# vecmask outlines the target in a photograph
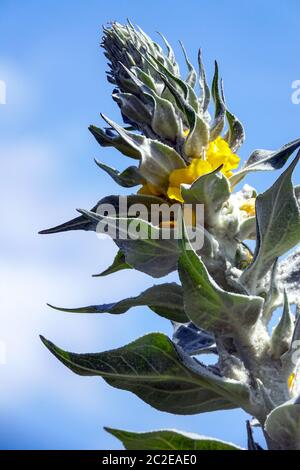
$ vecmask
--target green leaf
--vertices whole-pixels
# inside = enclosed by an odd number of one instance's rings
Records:
[[[180,96],[181,98],[178,103],[180,109],[182,106],[186,109],[189,107],[195,111],[195,112],[199,112],[198,100],[196,95],[192,87],[186,82],[177,77],[168,70],[162,63],[158,61],[155,57],[151,56],[152,60],[156,64],[156,68],[150,61],[149,63],[160,76],[163,81],[177,100]]]
[[[275,151],[265,150],[256,150],[252,153],[242,169],[230,177],[230,181],[232,187],[239,183],[249,172],[256,171],[267,171],[276,170],[282,168],[292,154],[296,150],[300,147],[300,139],[297,139],[283,146],[279,149]]]
[[[190,450],[194,451],[199,450],[210,450],[214,451],[219,450],[243,450],[240,448],[230,443],[203,436],[171,430],[164,430],[141,433],[137,433],[133,432],[105,427],[104,429],[122,442],[126,450]]]
[[[80,210],[82,214],[96,222],[100,221],[114,232],[112,237],[115,243],[124,254],[126,262],[134,268],[156,278],[164,276],[176,269],[178,256],[178,242],[172,235],[173,230],[170,230],[171,239],[163,239],[164,230],[154,226],[152,224],[141,219],[129,218],[121,218],[101,217],[93,212]],[[136,238],[129,238],[131,228],[139,233]]]
[[[190,129],[194,129],[197,123],[198,127],[201,124],[202,116],[197,114],[199,106],[197,98],[193,90],[186,83],[175,77],[173,77],[172,83],[168,78],[172,78],[172,74],[171,77],[168,71],[166,74],[160,72],[155,68],[157,70],[170,93],[173,97],[177,106],[186,118]],[[192,95],[193,95],[192,103],[189,102],[192,101],[187,98]],[[205,130],[203,127],[202,132],[204,136]],[[197,115],[198,117],[198,125],[197,122]],[[189,88],[191,91],[190,93]]]
[[[180,40],[179,43],[182,49],[184,56],[185,61],[189,72],[187,77],[185,80],[186,83],[193,88],[194,88],[196,83],[197,77],[196,71],[195,70],[187,55],[186,51],[182,42]]]
[[[239,230],[237,234],[236,233],[236,238],[241,241],[246,240],[252,240],[256,238],[256,217],[254,216],[243,220],[240,224]]]
[[[122,172],[120,172],[97,160],[95,160],[96,164],[104,171],[118,184],[123,187],[130,188],[138,185],[143,184],[143,179],[138,168],[134,166],[129,167]]]
[[[298,243],[300,242],[300,215],[299,206],[295,196],[291,178],[294,169],[299,160],[300,154],[299,152],[296,158],[277,180],[269,190],[257,196],[256,201],[257,235],[256,249],[254,254],[254,258],[252,263],[241,276],[241,281],[251,292],[255,291],[257,281],[263,277],[269,270],[276,259],[284,254]]]
[[[41,234],[47,234],[56,233],[74,230],[96,231],[98,222],[103,218],[98,214],[97,218],[91,216],[91,213],[96,214],[101,205],[110,205],[115,211],[116,216],[123,217],[127,217],[129,208],[137,204],[142,204],[149,212],[143,211],[143,215],[148,216],[151,214],[151,208],[153,204],[159,205],[166,202],[164,200],[156,196],[137,194],[127,196],[113,195],[104,197],[89,211],[71,220],[59,225],[43,231],[39,232]]]
[[[49,306],[60,311],[78,313],[91,313],[96,314],[100,313],[121,314],[127,312],[130,308],[140,306],[148,306],[153,311],[159,315],[170,320],[181,323],[186,323],[188,319],[184,311],[182,287],[174,283],[167,283],[165,284],[156,285],[148,289],[137,296],[129,298],[113,303],[98,305],[94,305],[78,308],[59,308],[49,304]]]
[[[51,234],[63,232],[76,230],[95,231],[97,224],[94,220],[84,215],[80,216],[72,219],[62,224],[43,230],[39,231],[39,234]],[[97,206],[91,209],[91,212],[96,210]]]
[[[185,185],[181,185],[181,193],[185,203],[194,204],[204,204],[205,208],[205,220],[208,225],[212,226],[216,223],[216,218],[223,205],[230,197],[230,189],[228,179],[218,169],[208,174],[199,177],[191,186]]]
[[[265,300],[262,319],[267,326],[272,316],[273,312],[280,304],[278,301],[280,297],[280,290],[278,280],[277,270],[278,264],[278,259],[276,259],[272,267],[268,289]]]
[[[150,110],[139,98],[134,95],[130,93],[118,93],[113,93],[112,97],[118,104],[121,110],[122,114],[126,116],[131,122],[138,124],[146,125],[150,125],[151,121],[151,114]]]
[[[157,227],[146,221],[139,218],[111,217],[101,216],[93,211],[77,210],[87,219],[92,221],[97,230],[97,222],[101,222],[103,228],[107,228],[106,232],[114,241],[119,248],[124,253],[126,263],[136,269],[152,276],[156,278],[164,276],[175,270],[176,271],[179,252],[178,243],[178,239],[181,235],[177,228],[173,229],[161,228]],[[216,248],[216,242],[213,236],[211,236],[207,230],[203,229],[204,242],[202,247],[199,251],[204,258],[210,260],[215,252]],[[202,235],[202,228],[199,226],[197,236]]]
[[[263,299],[259,297],[249,296],[228,292],[221,289],[211,277],[201,259],[194,251],[191,246],[186,246],[184,239],[181,245],[181,254],[179,258],[179,275],[182,283],[184,294],[184,302],[186,314],[194,324],[203,329],[218,333],[232,333],[233,329],[238,330],[243,327],[249,327],[255,324],[261,311],[263,303]]]
[[[274,329],[272,334],[271,341],[271,345],[272,355],[278,360],[284,353],[288,351],[291,340],[294,327],[294,320],[290,310],[289,301],[285,290],[284,292],[284,307],[282,315],[279,322]]]
[[[154,132],[159,136],[172,142],[176,142],[179,132],[179,120],[176,114],[175,109],[172,103],[165,99],[158,96],[158,95],[154,93],[151,95],[145,94],[150,97],[154,107],[152,114],[151,126]]]
[[[140,161],[139,174],[148,182],[162,189],[162,192],[166,191],[168,187],[169,176],[172,171],[176,169],[184,168],[185,166],[184,160],[181,157],[174,149],[156,140],[153,140],[143,137],[141,142],[141,136],[136,140],[134,135],[129,135],[129,133],[112,121],[102,115],[103,119],[107,121],[120,135],[125,141],[140,153]]]
[[[167,57],[169,61],[172,65],[177,67],[178,69],[178,66],[176,62],[175,54],[173,49],[165,37],[162,33],[158,32],[158,33],[162,39],[167,49]]]
[[[205,366],[178,349],[166,336],[160,333],[153,333],[145,336],[123,347],[114,350],[101,353],[85,354],[77,354],[64,351],[42,337],[41,338],[46,347],[65,365],[75,373],[86,376],[101,376],[111,385],[120,389],[131,391],[144,401],[159,410],[171,413],[188,415],[221,409],[228,409],[236,407],[236,403],[244,403],[249,401],[249,388],[234,380],[228,380],[217,375]]]
[[[201,95],[200,100],[202,112],[204,113],[206,112],[209,105],[210,99],[210,91],[209,87],[207,83],[205,71],[204,66],[202,60],[202,56],[201,49],[199,49],[198,54],[199,79],[199,84],[201,92]]]
[[[140,156],[136,149],[134,149],[124,141],[124,139],[118,135],[114,135],[110,130],[103,131],[103,130],[95,126],[91,125],[89,129],[99,144],[103,147],[114,147],[122,153],[127,156],[139,160]]]
[[[119,271],[125,269],[132,269],[132,265],[131,267],[128,263],[126,263],[124,254],[119,250],[116,255],[112,264],[106,269],[100,273],[98,274],[93,275],[93,277],[102,277]]]
[[[286,291],[289,298],[291,304],[295,304],[300,306],[299,290],[300,268],[300,249],[297,249],[288,256],[282,261],[278,264],[278,279]]]
[[[225,121],[226,108],[219,88],[219,76],[218,65],[215,60],[215,70],[212,85],[212,96],[214,101],[215,107],[215,113],[214,120],[211,126],[210,133],[210,139],[211,141],[217,138],[221,134],[224,127]]]
[[[152,90],[156,92],[157,88],[155,83],[152,77],[144,71],[140,69],[140,68],[136,66],[137,67],[132,67],[132,71],[143,84],[151,90]]]
[[[298,185],[294,187],[295,195],[297,199],[299,206],[300,204],[300,185]]]
[[[300,450],[300,397],[294,398],[275,408],[268,416],[265,423],[265,430],[271,439],[277,443],[278,443],[278,448],[284,450]]]
[[[159,278],[168,274],[176,269],[178,256],[178,247],[177,240],[173,239],[162,239],[163,230],[160,229],[144,221],[140,221],[140,231],[147,235],[143,240],[143,238],[123,240],[118,237],[114,240],[118,247],[124,252],[125,256],[126,262],[131,265],[136,269],[146,273],[155,278]],[[132,222],[132,219],[127,219],[128,224]]]
[[[163,98],[150,87],[146,85],[130,70],[123,66],[127,73],[135,84],[137,88],[136,94],[139,98],[131,94],[124,94],[123,107],[121,102],[120,105],[122,110],[124,106],[124,114],[138,124],[140,128],[144,128],[144,132],[145,136],[153,137],[157,136],[167,141],[166,143],[172,142],[176,143],[177,137],[179,133],[180,123],[172,103],[168,100]],[[143,136],[138,136],[138,143],[143,144]],[[119,102],[118,97],[120,94],[122,102],[122,94],[118,93],[114,95]],[[141,105],[147,109],[141,108]],[[134,135],[132,134],[134,140]]]
[[[209,138],[209,128],[207,124],[203,118],[196,113],[194,119],[194,124],[189,133],[184,144],[184,151],[186,156],[190,158],[200,158],[203,152],[203,148],[208,144]]]
[[[231,147],[232,152],[236,152],[243,143],[245,139],[245,132],[242,124],[237,117],[230,112],[227,108],[225,98],[223,81],[221,81],[221,89],[222,99],[224,104],[226,108],[226,117],[228,125],[228,129],[224,137],[224,139],[228,142],[230,149]]]
[[[232,152],[236,152],[241,146],[243,143],[245,139],[245,132],[242,124],[235,115],[234,115],[227,110],[226,111],[226,116],[229,128],[228,131],[225,136],[225,140],[227,141],[230,148],[231,148]]]

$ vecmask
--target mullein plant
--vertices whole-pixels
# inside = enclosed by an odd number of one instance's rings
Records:
[[[165,239],[160,235],[166,220],[155,225],[146,218],[136,218],[143,230],[156,237],[114,238],[118,251],[113,263],[99,276],[104,276],[126,269],[135,269],[158,279],[178,269],[179,283],[172,282],[155,285],[137,296],[107,304],[60,310],[80,313],[121,314],[136,306],[147,306],[154,312],[172,322],[173,334],[172,339],[160,333],[148,334],[127,345],[111,351],[87,354],[66,352],[42,337],[43,344],[65,365],[78,375],[99,376],[112,386],[132,392],[156,409],[179,415],[189,415],[212,411],[241,408],[253,418],[247,424],[249,450],[262,449],[253,438],[253,426],[260,426],[263,431],[268,449],[300,449],[300,375],[298,371],[300,336],[300,299],[299,295],[300,251],[295,248],[300,240],[300,187],[292,184],[292,175],[300,156],[300,152],[289,161],[300,145],[300,138],[275,151],[255,150],[240,169],[238,151],[244,140],[244,129],[237,117],[228,110],[216,62],[212,86],[208,86],[200,52],[197,73],[181,44],[187,69],[187,77],[182,79],[172,47],[161,34],[164,49],[131,23],[124,25],[114,23],[104,28],[102,46],[109,63],[108,79],[114,86],[112,97],[120,109],[123,122],[120,126],[102,114],[106,124],[103,129],[90,125],[90,131],[102,147],[112,147],[133,160],[133,164],[121,172],[101,162],[95,163],[123,188],[138,188],[127,198],[128,204],[142,204],[149,208],[154,204],[204,205],[203,246],[198,251],[189,246],[185,228],[181,239]],[[211,438],[169,430],[139,433],[107,428],[108,432],[120,439],[126,449],[235,450],[237,446]],[[97,210],[104,203],[112,204],[116,211],[115,221],[133,221],[121,208],[118,196],[112,195],[100,200],[90,211],[79,210],[81,216],[40,233],[54,233],[72,230],[96,231],[99,222],[111,223],[111,219]],[[247,184],[237,191],[236,186],[252,172],[280,170],[289,160],[288,166],[271,187],[261,194]],[[213,365],[205,365],[203,355],[214,358]],[[168,220],[170,229],[175,230],[176,221]],[[214,109],[212,117],[208,111],[212,100]],[[273,317],[279,313],[280,317],[276,325]],[[200,97],[195,91],[196,85],[200,91]],[[254,253],[250,248],[255,243]]]

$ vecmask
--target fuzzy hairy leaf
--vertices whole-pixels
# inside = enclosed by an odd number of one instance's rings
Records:
[[[256,217],[254,216],[255,217],[250,217],[244,220],[240,223],[240,227],[238,233],[236,234],[236,238],[241,241],[246,240],[252,240],[256,238]]]
[[[154,226],[152,224],[141,219],[129,218],[119,218],[101,217],[93,212],[80,210],[81,213],[97,223],[100,221],[114,232],[113,240],[119,248],[124,254],[126,263],[138,270],[150,275],[156,278],[164,276],[176,269],[178,256],[178,243],[176,239],[172,237],[172,229],[171,232],[171,239],[163,239],[164,230]],[[138,233],[136,238],[130,238],[127,232],[133,230],[133,226]]]
[[[230,179],[231,185],[234,186],[238,183],[245,177],[248,172],[257,171],[265,171],[276,170],[282,168],[287,161],[290,156],[300,147],[300,138],[282,146],[280,149],[274,151],[266,150],[256,150],[252,153],[242,169],[234,174]]]
[[[136,204],[140,204],[150,211],[153,204],[158,205],[166,202],[164,200],[156,196],[137,194],[132,194],[134,195],[124,196],[114,195],[106,196],[99,201],[91,210],[71,220],[57,226],[38,232],[41,234],[47,234],[56,233],[74,230],[96,231],[98,222],[103,219],[102,218],[99,213],[97,217],[89,215],[92,213],[97,214],[97,212],[101,206],[109,205],[114,210],[117,217],[127,217],[129,207],[133,209]],[[139,216],[148,215],[143,210],[143,214]]]
[[[285,290],[284,292],[284,307],[282,315],[272,334],[271,341],[271,347],[273,356],[278,359],[286,352],[288,351],[294,327],[294,320],[290,310],[289,302],[288,297]]]
[[[205,208],[205,222],[209,225],[213,225],[215,221],[216,217],[222,206],[230,197],[230,190],[227,178],[217,169],[216,170],[208,174],[201,176],[191,185],[181,185],[181,193],[185,203],[194,204],[204,204]]]
[[[66,222],[50,228],[39,231],[39,234],[51,234],[63,232],[76,230],[95,231],[97,224],[95,221],[88,217],[82,215],[72,219]],[[96,206],[90,211],[96,210]]]
[[[215,113],[214,120],[211,126],[210,133],[210,140],[214,140],[221,134],[225,124],[226,108],[219,86],[219,76],[218,65],[215,61],[215,70],[212,85],[212,89],[211,93],[214,101],[215,107]]]
[[[278,279],[283,287],[286,291],[289,298],[290,302],[300,306],[299,284],[300,274],[300,249],[297,249],[288,256],[282,261],[278,264]]]
[[[280,300],[280,291],[277,272],[278,262],[277,258],[272,267],[268,289],[266,296],[263,313],[263,320],[266,325],[268,324],[272,316],[274,309],[281,305]]]
[[[242,449],[232,444],[209,437],[186,433],[173,430],[164,430],[140,433],[133,432],[105,427],[106,431],[119,439],[127,450],[210,450],[242,450]]]
[[[210,100],[210,89],[207,83],[205,71],[202,60],[202,54],[201,49],[199,49],[198,54],[199,79],[199,84],[201,92],[201,95],[199,100],[201,105],[201,109],[204,114],[207,110]]]
[[[223,102],[226,108],[226,112],[225,114],[228,125],[228,129],[224,137],[232,151],[232,152],[236,152],[243,143],[245,139],[245,133],[244,128],[242,124],[236,116],[230,112],[227,108],[224,91],[224,84],[221,80],[221,94]]]
[[[88,127],[90,131],[97,141],[102,147],[114,147],[122,153],[127,156],[139,160],[140,156],[138,152],[129,145],[127,143],[121,136],[115,134],[110,130],[105,131],[95,126],[92,125]]]
[[[168,90],[167,95],[168,99],[172,100],[178,109],[178,114],[182,113],[183,116],[185,116],[191,131],[196,125],[196,118],[199,108],[198,100],[193,89],[187,83],[176,77],[169,71],[158,61],[152,56],[153,62],[157,65],[155,66],[150,61],[149,63],[159,75],[165,85],[166,88],[164,92],[164,96],[166,95],[166,91]]]
[[[103,229],[111,237],[119,248],[124,254],[126,263],[138,270],[150,275],[156,278],[164,276],[175,270],[177,265],[179,251],[178,246],[178,236],[180,236],[176,229],[159,228],[146,221],[139,218],[127,218],[121,217],[115,218],[103,216],[91,211],[79,210],[81,214],[92,221],[96,227],[100,221]],[[201,255],[210,258],[215,249],[215,242],[208,232],[200,227],[199,231],[203,232],[204,242],[203,246],[200,251]]]
[[[175,54],[173,49],[165,37],[161,32],[158,32],[158,33],[162,39],[167,49],[167,56],[169,61],[176,69],[175,75],[178,75],[178,65],[176,61]]]
[[[298,202],[300,206],[300,185],[298,185],[294,187],[295,195],[298,201]]]
[[[104,29],[103,46],[105,50],[105,55],[110,62],[110,71],[108,74],[108,80],[113,83],[118,85],[121,90],[123,90],[124,82],[124,78],[120,64],[130,67],[137,66],[149,74],[157,84],[159,77],[149,66],[148,61],[152,55],[164,64],[175,76],[179,75],[179,70],[176,62],[174,53],[171,47],[164,37],[160,34],[167,48],[167,55],[165,55],[161,47],[150,38],[141,28],[136,29],[129,21],[128,24],[124,26],[114,22],[110,27]]]
[[[106,117],[102,115],[102,116],[130,146],[140,153],[140,161],[139,174],[148,182],[160,188],[163,192],[167,190],[169,178],[169,174],[176,169],[184,168],[185,164],[180,155],[172,148],[156,140],[149,139],[144,137],[138,136],[138,141],[136,140],[135,135],[131,135],[115,123],[111,121]]]
[[[104,171],[119,185],[123,187],[130,188],[139,185],[143,184],[143,179],[138,168],[134,166],[130,166],[121,172],[95,159],[96,164]]]
[[[232,152],[236,152],[241,146],[243,143],[245,139],[245,132],[242,124],[238,119],[237,117],[227,110],[226,111],[226,116],[228,124],[229,129],[225,136],[225,139],[228,143],[229,147],[231,148]]]
[[[195,113],[194,116],[194,121],[189,133],[186,139],[184,146],[184,151],[186,156],[190,158],[199,158],[203,152],[203,148],[208,144],[209,138],[209,127],[205,121],[202,117]]]
[[[180,129],[179,120],[175,112],[173,104],[169,101],[156,95],[152,96],[154,107],[152,115],[151,126],[155,133],[162,138],[168,140],[172,142],[176,142]]]
[[[129,298],[113,303],[98,305],[94,305],[78,308],[61,308],[48,304],[51,307],[64,312],[83,313],[91,313],[96,314],[100,313],[121,314],[127,312],[130,308],[140,306],[148,306],[153,311],[159,315],[170,320],[181,323],[187,322],[188,319],[184,311],[182,287],[175,283],[167,283],[153,286],[137,296]]]
[[[128,263],[126,263],[124,254],[119,250],[116,255],[111,265],[103,271],[101,273],[93,275],[93,277],[101,277],[112,274],[121,270],[126,269],[132,269],[132,265],[131,267]]]
[[[257,196],[256,203],[257,231],[257,239],[253,262],[241,276],[241,281],[244,285],[249,287],[250,291],[255,291],[257,280],[261,279],[269,270],[276,259],[300,242],[300,214],[299,205],[296,199],[291,179],[293,171],[299,160],[300,154],[299,152],[296,158],[277,180],[269,190]]]
[[[237,294],[225,291],[219,287],[210,275],[200,257],[191,248],[187,249],[185,241],[181,243],[181,254],[179,258],[179,275],[183,286],[185,311],[190,320],[200,328],[214,332],[221,333],[231,332],[235,329],[237,330],[244,326],[248,327],[255,324],[261,311],[263,303],[263,299],[259,297]]]
[[[151,85],[149,86],[145,84],[145,77],[139,69],[134,69],[136,73],[124,67],[128,75],[132,80],[136,87],[135,94],[127,93],[128,94],[117,93],[112,96],[118,102],[123,114],[129,118],[133,124],[137,124],[138,128],[142,129],[144,134],[149,137],[157,136],[168,142],[175,143],[177,139],[181,126],[173,104],[168,100],[159,95]],[[138,139],[142,140],[143,136],[138,136]]]
[[[178,102],[180,109],[182,105],[185,106],[190,107],[197,113],[199,110],[198,100],[194,90],[188,83],[184,81],[177,77],[171,72],[156,58],[152,56],[153,61],[155,62],[156,66],[155,70],[159,73],[160,77],[173,94],[176,90],[180,90],[180,94],[184,99],[185,104]]]
[[[133,392],[144,401],[159,410],[177,414],[193,414],[221,409],[227,409],[235,407],[235,402],[248,401],[248,388],[236,381],[225,379],[215,374],[208,368],[179,350],[166,336],[160,333],[153,333],[145,336],[123,347],[108,352],[89,354],[78,354],[67,352],[59,348],[45,338],[41,337],[44,344],[60,361],[78,375],[101,376],[112,386]]]
[[[274,409],[268,416],[265,423],[265,429],[270,438],[274,441],[280,444],[280,448],[284,450],[292,449],[295,450],[300,450],[300,397],[292,399]]]
[[[143,103],[140,99],[131,93],[114,93],[112,96],[119,106],[123,115],[124,115],[128,118],[130,122],[136,123],[140,125],[150,125],[151,121],[151,113],[149,107]]]
[[[182,49],[187,67],[189,72],[187,77],[185,80],[186,83],[193,88],[194,88],[197,80],[197,75],[195,69],[193,65],[190,61],[187,55],[186,51],[182,42],[181,41],[179,42]]]

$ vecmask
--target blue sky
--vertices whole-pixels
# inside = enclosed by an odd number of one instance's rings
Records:
[[[119,443],[101,429],[105,425],[139,431],[161,428],[175,428],[223,438],[245,446],[245,414],[239,411],[221,412],[188,417],[174,416],[154,410],[130,393],[113,389],[97,378],[83,378],[72,374],[50,356],[38,339],[40,332],[66,349],[85,352],[115,348],[151,331],[171,332],[169,324],[142,307],[122,316],[75,317],[47,309],[46,302],[67,306],[109,302],[137,293],[153,284],[148,276],[135,272],[123,272],[99,280],[89,276],[110,264],[116,249],[111,241],[100,241],[91,233],[72,233],[42,237],[37,235],[38,230],[66,220],[74,215],[77,207],[90,208],[100,197],[120,191],[93,163],[94,156],[120,169],[127,162],[114,151],[98,147],[87,129],[89,123],[100,124],[100,111],[118,121],[118,112],[110,97],[111,89],[105,78],[106,62],[99,45],[102,25],[113,19],[123,23],[128,17],[152,36],[161,30],[174,46],[180,58],[178,39],[183,41],[191,57],[195,60],[197,49],[201,45],[209,77],[212,73],[214,59],[218,59],[230,108],[241,118],[246,128],[247,140],[239,154],[245,159],[254,148],[274,149],[300,136],[300,106],[291,103],[292,81],[300,79],[299,29],[300,5],[298,1],[212,1],[194,0],[183,2],[172,0],[145,2],[138,1],[28,0],[0,0],[0,77],[7,85],[7,104],[0,106],[0,189],[1,195],[0,340],[6,344],[7,360],[0,368],[1,387],[0,396],[0,447],[4,449],[112,449],[119,448]],[[276,178],[274,173],[251,177],[246,181],[261,191]],[[298,169],[294,176],[299,185],[300,173]]]

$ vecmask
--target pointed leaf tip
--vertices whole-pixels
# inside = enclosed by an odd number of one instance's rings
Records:
[[[109,433],[121,441],[126,450],[194,450],[210,450],[214,451],[219,450],[245,450],[235,445],[209,437],[168,429],[155,431],[138,433],[129,431],[104,427],[105,431]]]

